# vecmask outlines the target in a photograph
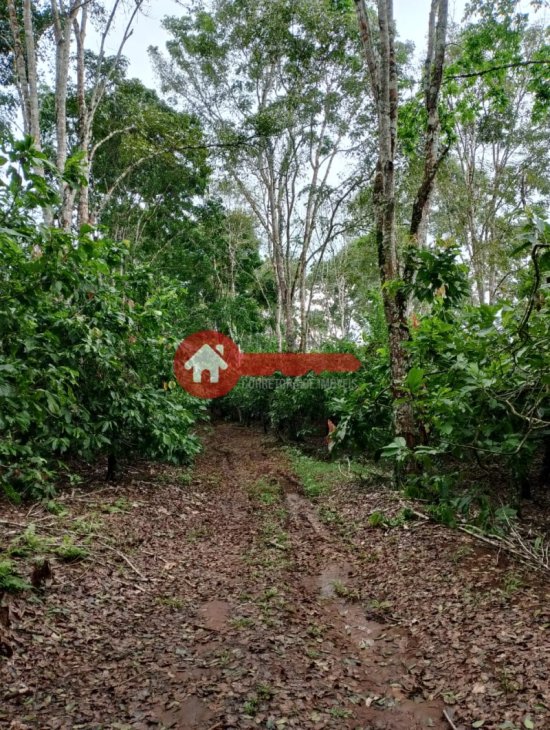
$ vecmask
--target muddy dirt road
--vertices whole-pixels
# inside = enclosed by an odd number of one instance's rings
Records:
[[[313,502],[306,497],[285,453],[272,437],[231,424],[218,424],[205,435],[205,450],[190,476],[184,469],[145,465],[133,469],[114,490],[85,488],[57,500],[66,512],[54,516],[40,508],[2,508],[2,548],[21,540],[22,528],[32,522],[44,550],[62,535],[89,551],[84,561],[63,563],[52,558],[53,575],[35,595],[4,596],[5,657],[0,657],[0,728],[165,728],[211,730],[222,728],[408,730],[452,727],[442,710],[462,729],[484,718],[483,728],[519,727],[525,718],[544,729],[548,710],[544,588],[527,587],[523,601],[502,606],[501,592],[485,606],[478,601],[475,613],[460,590],[481,590],[489,564],[494,591],[502,591],[497,578],[509,574],[510,566],[494,567],[494,555],[476,552],[466,536],[441,536],[443,528],[426,524],[400,530],[398,537],[365,527],[366,515],[387,499],[380,492],[360,493],[356,488]],[[522,697],[498,685],[498,670],[505,667],[510,684],[517,681],[522,671]],[[499,646],[493,645],[501,616],[515,619]],[[526,662],[538,656],[538,668],[527,673]],[[442,561],[438,572],[432,569],[438,553]],[[463,577],[476,567],[470,586]]]

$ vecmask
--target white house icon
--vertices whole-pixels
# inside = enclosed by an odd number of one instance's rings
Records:
[[[221,356],[224,351],[224,346],[220,344],[216,345],[214,350],[209,344],[204,344],[184,365],[186,370],[193,369],[193,383],[201,383],[202,379],[202,373],[207,370],[210,375],[210,383],[219,383],[219,371],[228,369],[228,365]]]

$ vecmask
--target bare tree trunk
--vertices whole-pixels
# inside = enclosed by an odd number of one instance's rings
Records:
[[[41,150],[41,140],[38,95],[38,87],[36,55],[32,17],[32,9],[31,0],[24,0],[23,9],[23,15],[25,36],[26,54],[26,62],[29,96],[29,119],[30,133],[33,138],[36,149]]]
[[[394,168],[398,107],[397,74],[394,39],[395,35],[392,0],[378,0],[379,42],[375,43],[364,0],[355,0],[360,30],[378,116],[378,160],[374,185],[375,228],[385,316],[388,329],[392,394],[394,405],[394,426],[396,435],[405,438],[408,446],[413,447],[416,442],[416,428],[412,405],[403,392],[403,382],[408,370],[408,359],[405,344],[410,337],[406,317],[406,300],[404,295],[385,285],[400,279],[397,251],[397,236],[395,214],[396,197]]]
[[[18,19],[14,0],[8,0],[7,3],[10,29],[13,39],[14,59],[18,91],[20,98],[24,129],[26,135],[31,135],[31,119],[29,89],[26,66],[25,53],[21,39],[21,30]]]
[[[275,318],[275,331],[277,342],[277,348],[280,353],[283,349],[282,320],[282,304],[280,300],[280,295],[277,291],[277,298]]]
[[[34,147],[41,152],[41,140],[38,89],[37,64],[32,15],[32,6],[30,0],[24,0],[23,9],[24,45],[21,39],[21,29],[18,20],[16,6],[14,0],[8,0],[8,13],[10,28],[14,43],[14,58],[25,133],[33,138]],[[51,225],[53,218],[50,207],[45,207],[42,209],[44,221],[47,225]],[[41,161],[35,161],[34,166],[34,173],[40,176],[44,177],[44,167]]]
[[[306,352],[307,348],[308,326],[307,290],[306,285],[307,276],[306,267],[306,251],[303,249],[300,263],[299,278],[300,310],[300,333],[298,349],[301,352]]]
[[[101,70],[107,37],[112,29],[116,14],[122,5],[122,0],[115,0],[102,33],[97,65],[97,73],[91,92],[90,105],[86,102],[85,83],[85,51],[84,44],[88,14],[88,0],[50,0],[56,49],[55,54],[55,117],[56,139],[56,166],[60,174],[64,173],[68,154],[67,103],[69,72],[71,61],[71,37],[74,29],[77,45],[77,90],[79,117],[79,148],[84,153],[82,165],[86,182],[79,197],[78,223],[89,222],[89,185],[90,167],[94,151],[100,146],[91,147],[93,118],[102,99],[109,79],[122,55],[123,49],[132,32],[132,25],[145,0],[136,0],[127,22],[110,72],[102,77]],[[38,83],[37,58],[32,17],[32,0],[22,0],[24,34],[20,27],[15,0],[7,0],[9,25],[13,40],[15,70],[20,98],[25,133],[31,135],[36,148],[41,151],[40,114]],[[72,225],[75,193],[71,187],[61,181],[60,189],[62,200],[60,223],[65,230]],[[50,210],[45,210],[44,215],[46,223],[51,224],[53,217]],[[44,174],[43,166],[37,163],[35,170],[37,174]],[[76,19],[79,13],[83,14],[79,24]]]
[[[293,352],[297,349],[296,336],[296,331],[294,315],[294,299],[290,287],[286,286],[284,293],[284,306],[285,328],[285,343],[287,352]]]
[[[407,299],[401,287],[390,287],[386,285],[401,280],[401,272],[398,257],[395,211],[396,203],[394,162],[396,142],[398,103],[397,70],[395,51],[395,30],[392,0],[377,0],[379,35],[375,40],[364,0],[355,0],[360,33],[378,116],[378,161],[374,186],[375,225],[385,318],[388,327],[392,394],[394,405],[395,435],[403,437],[410,448],[416,445],[419,431],[416,423],[412,405],[402,386],[409,367],[409,360],[406,345],[410,335],[407,319]],[[439,124],[437,106],[443,70],[447,21],[447,0],[432,0],[428,55],[426,63],[425,93],[428,118],[424,174],[415,202],[411,224],[411,234],[416,238],[427,213],[436,172],[441,160],[437,155]]]
[[[85,79],[85,39],[87,27],[87,7],[83,6],[80,23],[75,17],[73,25],[77,49],[76,59],[77,69],[77,95],[79,126],[79,146],[84,155],[82,162],[82,170],[84,181],[79,191],[78,204],[78,225],[81,226],[90,223],[89,198],[89,191],[91,154],[90,150],[91,140],[91,121],[86,98]]]
[[[395,35],[392,0],[378,0],[379,29],[380,33],[380,50],[379,137],[379,164],[375,203],[378,221],[377,232],[379,263],[385,284],[399,279],[400,273],[397,249],[397,235],[395,213],[396,202],[394,165],[396,140],[398,103],[397,72],[394,43]],[[383,288],[383,301],[389,335],[390,365],[396,434],[405,438],[410,449],[416,444],[416,424],[411,401],[407,398],[402,385],[409,368],[409,360],[405,345],[409,338],[409,331],[406,316],[406,298],[401,291],[392,292],[387,286]]]
[[[64,172],[68,154],[67,125],[67,97],[71,44],[72,22],[80,6],[77,0],[73,0],[69,9],[65,10],[62,3],[58,3],[58,0],[51,0],[52,15],[54,22],[54,34],[56,45],[56,69],[55,92],[56,128],[56,166],[61,176]],[[70,228],[72,221],[74,194],[71,188],[64,182],[60,180],[60,190],[62,201],[60,220],[61,227],[66,231]],[[85,5],[83,12],[88,12]]]
[[[425,63],[424,80],[425,106],[428,119],[427,124],[425,145],[423,178],[417,193],[413,206],[410,228],[411,238],[421,247],[425,246],[427,238],[429,206],[437,172],[449,148],[447,146],[439,155],[439,140],[440,122],[438,110],[439,95],[442,81],[445,56],[448,15],[448,0],[432,0],[429,23],[428,46],[428,51]]]

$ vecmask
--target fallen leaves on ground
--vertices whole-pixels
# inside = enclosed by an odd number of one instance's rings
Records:
[[[381,529],[368,526],[373,511],[396,512],[396,497],[380,486],[376,489],[346,480],[313,503],[303,496],[283,452],[273,438],[231,424],[218,424],[205,438],[205,449],[190,480],[183,469],[146,464],[133,467],[115,488],[96,483],[60,496],[56,515],[39,506],[0,508],[0,549],[8,550],[32,523],[36,554],[12,558],[21,574],[31,578],[34,566],[47,565],[34,591],[4,596],[0,610],[0,727],[53,729],[76,728],[297,728],[301,730],[335,728],[414,730],[451,727],[442,714],[445,707],[457,728],[547,728],[550,722],[549,623],[548,585],[507,557],[480,546],[470,537],[423,521]]]

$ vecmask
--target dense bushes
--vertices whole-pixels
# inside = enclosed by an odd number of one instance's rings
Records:
[[[246,423],[257,421],[292,440],[300,440],[310,435],[326,434],[327,420],[331,419],[339,424],[333,440],[335,446],[349,452],[373,455],[389,441],[391,432],[391,408],[388,388],[389,378],[387,351],[383,348],[378,348],[374,345],[358,346],[348,342],[326,343],[322,350],[326,352],[351,352],[362,362],[363,368],[355,373],[323,373],[319,375],[311,373],[301,377],[284,377],[278,374],[268,378],[247,378],[242,381],[215,406],[222,414]]]
[[[548,368],[550,361],[550,325],[548,292],[540,288],[541,272],[549,268],[550,226],[534,217],[525,227],[522,234],[526,241],[517,252],[523,254],[526,246],[531,249],[538,273],[525,269],[516,300],[473,306],[447,296],[444,287],[431,301],[430,311],[418,320],[410,344],[411,368],[405,384],[414,404],[417,417],[425,429],[424,442],[411,454],[402,440],[396,439],[384,452],[402,461],[413,459],[424,467],[423,484],[434,486],[434,459],[447,456],[464,463],[475,461],[480,466],[500,463],[518,489],[519,496],[530,497],[530,484],[540,479],[535,474],[534,456],[548,441],[550,433],[550,381]],[[449,485],[445,479],[437,488],[447,495]],[[458,266],[455,275],[462,276]]]
[[[335,374],[327,373],[320,375],[309,374],[301,377],[287,377],[277,374],[271,377],[249,378],[240,381],[236,387],[216,405],[216,410],[223,415],[249,424],[255,421],[263,424],[264,428],[270,428],[282,436],[294,441],[301,441],[308,435],[325,433],[327,419],[335,417],[338,406],[336,402],[357,385],[357,374]]]
[[[190,429],[200,409],[172,380],[172,356],[180,336],[185,293],[172,282],[159,280],[146,268],[129,263],[129,246],[116,244],[85,227],[76,235],[35,223],[38,212],[56,201],[50,186],[32,173],[37,157],[27,142],[17,144],[1,161],[0,303],[0,484],[12,498],[19,494],[38,496],[50,491],[54,476],[69,455],[89,459],[102,454],[111,457],[111,467],[118,454],[135,454],[177,462],[190,458],[199,446]]]

